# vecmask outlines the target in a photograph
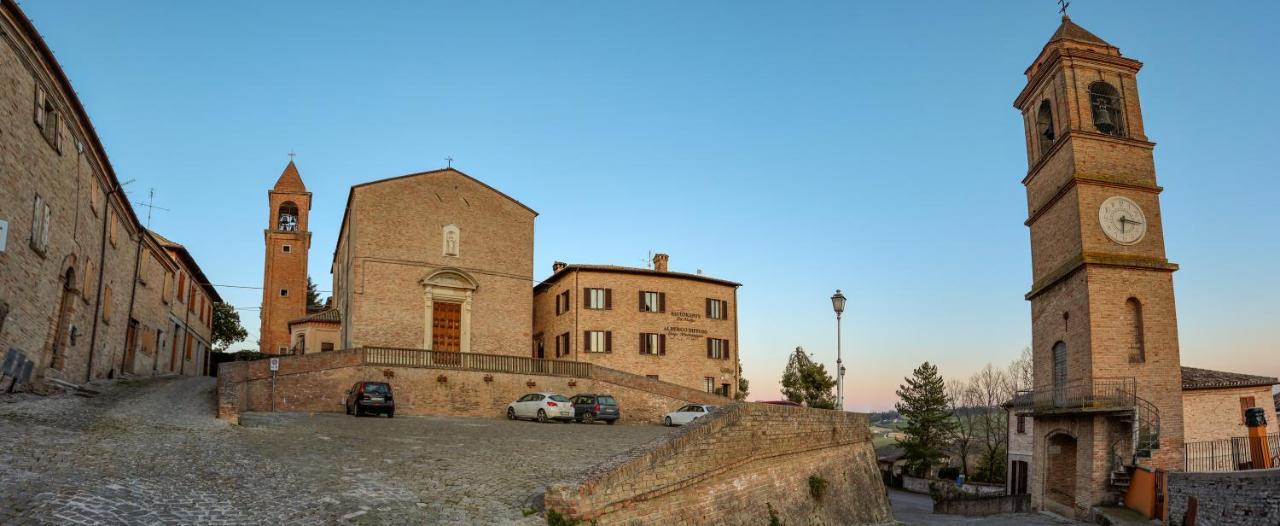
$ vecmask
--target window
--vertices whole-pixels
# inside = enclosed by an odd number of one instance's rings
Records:
[[[729,342],[725,339],[708,338],[706,341],[707,345],[707,357],[713,359],[725,360],[729,359]]]
[[[163,283],[162,298],[163,303],[168,304],[173,293],[174,276],[172,272],[165,272]]]
[[[584,289],[584,309],[605,310],[611,309],[612,305],[612,293],[611,289],[592,288]]]
[[[1040,154],[1043,155],[1047,153],[1054,143],[1056,135],[1051,104],[1048,100],[1044,100],[1040,105],[1037,115],[1036,128]]]
[[[708,298],[706,301],[706,315],[708,319],[722,320],[727,319],[727,302],[722,300]]]
[[[184,352],[186,360],[191,360],[192,356],[193,346],[193,339],[192,335],[189,331],[186,336],[185,347]]]
[[[1129,348],[1129,363],[1145,363],[1145,352],[1143,322],[1143,316],[1141,303],[1135,298],[1129,298],[1126,302],[1125,313],[1127,318],[1126,320],[1130,333],[1128,340]]]
[[[1251,396],[1241,397],[1240,400],[1241,411],[1240,414],[1241,419],[1240,421],[1243,425],[1246,421],[1246,414],[1248,409],[1255,407],[1256,403],[1255,401],[1255,397]]]
[[[288,244],[284,244],[282,247],[282,251],[285,253],[291,253],[292,251],[292,246]]]
[[[606,353],[611,352],[611,344],[612,342],[611,331],[584,331],[584,352],[593,353]]]
[[[112,289],[108,284],[104,289],[102,300],[102,318],[104,322],[109,323],[111,318],[112,296]]]
[[[556,296],[556,315],[562,314],[568,311],[570,306],[569,301],[570,296],[569,294],[569,290],[565,290]]]
[[[1016,422],[1016,432],[1019,434],[1026,434],[1025,422],[1025,415],[1017,415]]]
[[[665,355],[665,350],[666,336],[662,334],[650,333],[640,333],[639,353],[643,355]]]
[[[647,379],[648,378],[654,380],[660,380],[659,375],[645,375]]]
[[[83,298],[87,301],[91,295],[96,289],[94,286],[95,282],[95,263],[91,260],[85,260],[83,283],[81,290]]]
[[[704,388],[707,393],[715,393],[715,377],[704,377]]]
[[[61,150],[60,139],[60,116],[44,88],[36,87],[35,114],[34,119],[38,128],[40,128],[43,136],[50,145],[60,154]]]
[[[288,289],[280,289],[279,293],[281,297],[288,297],[289,293]]]
[[[117,246],[118,234],[118,221],[113,209],[108,208],[108,212],[109,232],[108,238],[111,245],[113,247]]]
[[[95,177],[91,172],[89,176],[90,180],[90,199],[91,209],[95,216],[99,213],[99,204],[102,200],[102,190]]]
[[[178,277],[178,286],[175,297],[180,302],[184,302],[184,295],[186,288],[186,277],[184,273],[179,272]]]
[[[648,291],[641,291],[639,294],[639,310],[642,312],[665,312],[665,293]]]
[[[1055,390],[1060,392],[1065,387],[1067,379],[1067,347],[1064,342],[1059,341],[1052,347],[1054,379]]]
[[[556,337],[555,349],[555,353],[556,358],[569,355],[571,353],[570,346],[570,334],[566,332]]]
[[[334,344],[329,342],[322,342],[321,345],[321,352],[330,352],[334,350]]]
[[[277,355],[278,354],[282,355],[287,354],[288,348],[285,346],[279,346]]]
[[[298,223],[298,208],[296,204],[290,201],[286,201],[279,206],[278,214],[277,229],[281,231],[297,231],[299,226]]]
[[[42,256],[46,254],[48,247],[51,217],[51,210],[49,204],[45,201],[43,197],[37,194],[35,197],[30,244],[33,250]]]
[[[1099,81],[1090,85],[1089,94],[1094,126],[1097,131],[1104,134],[1115,136],[1124,136],[1122,101],[1118,92],[1114,87],[1105,82]]]

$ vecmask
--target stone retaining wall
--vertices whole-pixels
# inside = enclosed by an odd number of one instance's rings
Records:
[[[1024,513],[1032,511],[1029,493],[1018,495],[988,495],[942,500],[935,499],[933,509],[934,514],[943,514],[973,516],[981,516],[1008,513]]]
[[[751,403],[736,403],[699,420],[674,437],[661,439],[608,461],[576,480],[553,484],[545,492],[546,509],[597,525],[624,524],[768,524],[772,513],[784,524],[878,524],[892,521],[886,490],[880,481],[865,415],[832,411]],[[810,488],[824,486],[817,496]]]
[[[1168,474],[1168,524],[1178,526],[1184,524],[1190,496],[1197,499],[1196,525],[1218,524],[1272,526],[1280,523],[1280,469],[1247,471],[1202,473],[1190,472],[1172,472]]]

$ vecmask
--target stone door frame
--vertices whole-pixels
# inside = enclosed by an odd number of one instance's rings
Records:
[[[438,269],[419,280],[419,284],[423,287],[424,307],[422,348],[431,350],[433,338],[434,302],[461,304],[459,352],[466,353],[471,350],[471,313],[474,295],[479,283],[466,272],[458,268],[446,267]]]

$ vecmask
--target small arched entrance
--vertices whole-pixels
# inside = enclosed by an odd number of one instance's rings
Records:
[[[1077,439],[1064,432],[1057,432],[1047,437],[1046,450],[1045,499],[1071,508],[1075,508],[1076,487]]]

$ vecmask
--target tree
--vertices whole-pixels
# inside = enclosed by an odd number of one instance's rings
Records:
[[[896,392],[901,400],[894,406],[907,421],[903,430],[905,438],[900,443],[903,449],[907,470],[917,476],[927,476],[933,466],[942,464],[945,458],[943,449],[954,433],[955,425],[950,409],[943,378],[939,375],[936,366],[926,362],[914,370],[912,376],[904,378],[907,384],[902,384]]]
[[[797,347],[795,351],[789,360],[781,381],[782,392],[787,399],[793,402],[802,403],[813,408],[832,409],[836,406],[832,390],[835,386],[836,382],[827,372],[824,365],[813,361],[810,356],[805,354],[802,347]]]
[[[1025,347],[1022,351],[1020,357],[1011,363],[1008,370],[1009,379],[1011,383],[1011,388],[1013,391],[1022,390],[1029,390],[1034,388],[1034,375],[1032,351],[1029,347]]]
[[[1007,372],[987,364],[983,369],[973,375],[970,382],[975,398],[972,405],[976,409],[973,417],[977,418],[984,448],[976,480],[984,480],[990,482],[1000,482],[1004,480],[1007,451],[1008,425],[1008,411],[1003,405],[1013,397],[1012,381]]]
[[[324,304],[321,300],[316,284],[315,284],[308,275],[307,284],[307,307],[309,310],[323,308]]]
[[[247,332],[241,324],[239,314],[232,305],[224,303],[214,303],[212,334],[212,344],[216,352],[225,352],[232,345],[244,340],[247,336]]]
[[[961,460],[961,469],[966,478],[970,478],[969,465],[969,457],[975,446],[975,439],[977,435],[976,424],[980,421],[972,415],[970,410],[976,398],[976,394],[971,384],[959,380],[953,379],[946,382],[946,392],[952,414],[955,419],[955,429],[952,435],[952,442]]]
[[[749,393],[749,382],[742,374],[742,369],[741,362],[739,359],[738,366],[738,389],[733,398],[738,401],[745,401]]]

